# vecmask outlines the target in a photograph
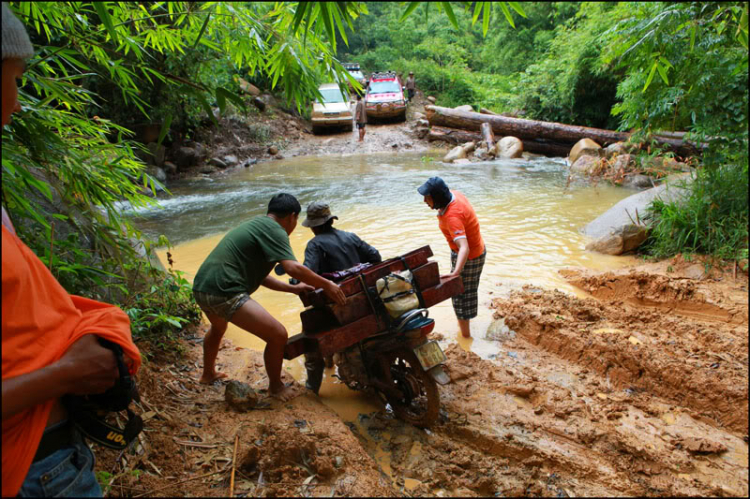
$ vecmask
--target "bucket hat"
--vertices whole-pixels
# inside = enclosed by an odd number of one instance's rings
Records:
[[[319,226],[331,219],[338,219],[338,217],[332,214],[328,204],[320,202],[313,202],[308,205],[306,213],[306,219],[302,222],[302,226],[310,228]]]

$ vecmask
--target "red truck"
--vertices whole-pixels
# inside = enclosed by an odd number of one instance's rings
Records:
[[[398,117],[404,122],[406,119],[407,102],[404,95],[404,88],[398,75],[395,72],[390,71],[386,72],[375,72],[371,74],[365,97],[365,108],[368,117],[379,118],[389,118]]]

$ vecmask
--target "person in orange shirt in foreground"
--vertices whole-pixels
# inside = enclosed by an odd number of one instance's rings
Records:
[[[464,195],[458,191],[451,191],[441,177],[430,177],[417,191],[424,196],[424,201],[431,209],[438,210],[438,224],[448,243],[451,251],[452,272],[443,278],[461,275],[464,286],[464,292],[451,298],[462,335],[467,338],[471,337],[470,320],[477,316],[478,304],[478,287],[486,256],[486,250],[475,211]]]
[[[85,395],[102,393],[114,385],[119,376],[115,354],[98,343],[96,335],[121,345],[126,356],[131,375],[140,367],[140,354],[132,340],[128,316],[117,307],[67,293],[37,256],[19,239],[4,207],[2,213],[2,496],[59,496],[86,497],[101,496],[102,492],[93,472],[94,455],[70,422],[61,398],[65,394]],[[24,60],[33,55],[33,48],[23,26],[4,2],[2,8],[2,127],[8,125],[14,112],[20,111],[16,81],[21,78],[25,68]]]

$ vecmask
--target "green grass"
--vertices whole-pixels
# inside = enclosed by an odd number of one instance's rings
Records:
[[[691,193],[688,199],[682,203],[654,201],[651,210],[656,222],[644,247],[646,253],[657,258],[665,258],[680,253],[695,253],[704,254],[727,260],[741,260],[747,257],[748,239],[748,169],[746,161],[744,166],[727,165],[714,168],[701,168],[691,187]]]

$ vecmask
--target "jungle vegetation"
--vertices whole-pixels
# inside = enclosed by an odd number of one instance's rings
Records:
[[[437,2],[273,2],[10,2],[11,7],[26,25],[36,50],[20,86],[22,110],[2,133],[3,201],[24,240],[70,292],[118,303],[130,314],[135,335],[164,339],[200,316],[186,280],[179,272],[163,271],[143,257],[168,240],[148,241],[116,210],[118,201],[143,206],[154,201],[142,191],[164,187],[148,174],[141,159],[144,146],[134,140],[133,130],[141,123],[161,123],[158,143],[175,140],[199,126],[210,126],[230,105],[242,110],[246,104],[239,96],[239,77],[276,94],[298,111],[316,96],[318,83],[348,81],[342,62],[360,62],[364,70],[416,71],[418,87],[446,106],[468,104],[537,119],[639,132],[645,141],[655,131],[686,131],[690,140],[707,144],[690,200],[683,205],[656,204],[653,211],[658,221],[646,248],[655,257],[698,251],[737,261],[748,257],[748,6],[743,2],[664,2]]]

